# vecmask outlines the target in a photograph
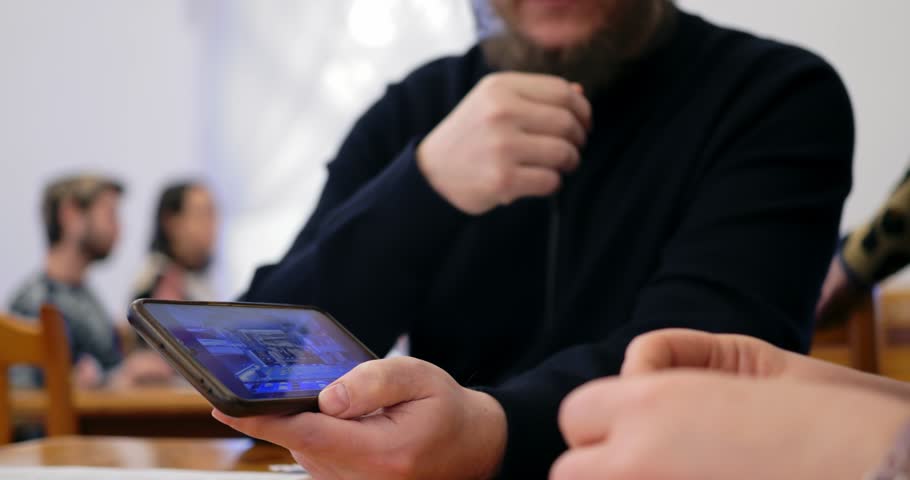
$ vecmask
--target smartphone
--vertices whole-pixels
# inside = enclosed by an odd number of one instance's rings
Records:
[[[189,302],[141,299],[131,303],[128,315],[129,322],[142,338],[156,350],[216,408],[231,416],[279,415],[318,410],[318,394],[325,387],[361,363],[378,358],[373,353],[327,313],[317,308],[274,304]]]

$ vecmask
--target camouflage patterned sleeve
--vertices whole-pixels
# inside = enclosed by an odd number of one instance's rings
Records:
[[[910,263],[910,170],[885,204],[871,221],[853,231],[846,239],[841,250],[841,258],[852,280],[859,285],[868,288],[884,280]]]

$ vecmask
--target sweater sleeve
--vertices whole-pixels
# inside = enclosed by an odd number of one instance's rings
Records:
[[[792,350],[807,351],[810,339],[811,311],[834,248],[843,202],[850,189],[854,130],[851,105],[843,85],[831,68],[818,60],[818,66],[793,73],[782,67],[769,75],[789,75],[790,80],[758,85],[741,94],[716,132],[714,144],[706,154],[712,158],[678,227],[664,248],[658,268],[639,295],[632,315],[626,324],[606,337],[558,352],[530,370],[495,387],[483,388],[501,403],[507,415],[508,444],[502,466],[501,478],[534,478],[545,472],[565,447],[556,423],[560,402],[574,388],[590,380],[619,373],[627,344],[640,334],[662,328],[677,327],[751,335]]]
[[[418,169],[415,152],[427,115],[420,115],[419,106],[410,105],[402,83],[390,87],[384,96],[359,119],[328,168],[329,176],[315,211],[280,263],[258,268],[243,301],[317,305],[329,311],[371,349],[380,355],[390,349],[398,335],[406,331],[419,310],[433,263],[429,260],[438,256],[456,229],[467,217],[436,193]]]
[[[862,288],[869,288],[882,281],[910,264],[910,169],[904,178],[872,220],[858,228],[847,237],[841,249],[840,257],[852,281]]]

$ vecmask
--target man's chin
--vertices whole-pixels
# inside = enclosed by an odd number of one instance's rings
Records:
[[[102,262],[108,259],[112,252],[112,247],[94,247],[90,245],[86,245],[83,249],[85,256],[92,262]]]
[[[580,32],[576,29],[560,25],[554,26],[547,25],[536,28],[533,28],[522,33],[521,37],[534,48],[546,51],[570,51],[578,48],[582,48],[591,42],[593,37],[598,32]]]
[[[90,258],[92,262],[103,262],[107,260],[110,256],[110,252],[106,252],[104,253],[100,253],[91,255],[89,258]]]
[[[544,48],[537,42],[513,32],[509,32],[502,35],[485,40],[482,45],[485,57],[490,66],[499,70],[510,70],[553,75],[584,85],[586,91],[592,92],[604,87],[612,80],[621,63],[609,36],[602,36],[558,48]]]

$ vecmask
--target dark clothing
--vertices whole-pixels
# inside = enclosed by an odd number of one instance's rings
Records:
[[[385,352],[402,332],[410,333],[413,355],[442,366],[464,385],[481,387],[497,398],[507,412],[509,435],[503,477],[542,478],[564,446],[556,422],[559,403],[570,390],[591,379],[618,373],[629,340],[644,332],[669,326],[750,334],[791,350],[806,351],[810,342],[812,310],[836,242],[842,204],[850,188],[854,133],[850,101],[838,76],[823,60],[802,50],[712,25],[695,16],[683,15],[670,43],[626,70],[611,88],[593,97],[593,125],[579,171],[567,176],[557,197],[559,217],[557,242],[547,242],[552,217],[547,199],[525,199],[475,218],[460,213],[434,191],[416,167],[415,147],[489,71],[479,49],[428,64],[394,86],[356,124],[329,168],[329,179],[316,210],[282,262],[258,269],[245,300],[318,305],[328,310],[377,353]],[[555,325],[544,328],[549,245],[554,245]]]
[[[41,306],[47,302],[57,307],[64,319],[69,342],[70,351],[74,362],[84,355],[88,355],[96,359],[104,371],[108,372],[119,364],[122,359],[119,343],[112,319],[98,300],[87,287],[69,285],[52,280],[44,272],[31,277],[17,291],[10,304],[10,311],[25,318],[36,319],[39,315]],[[42,383],[40,373],[37,369],[29,367],[18,367],[12,370],[12,382],[18,386],[36,386]]]

